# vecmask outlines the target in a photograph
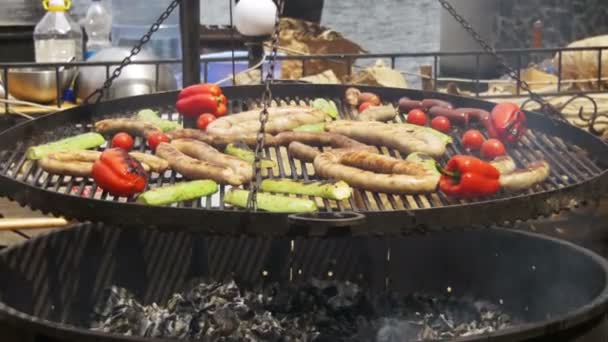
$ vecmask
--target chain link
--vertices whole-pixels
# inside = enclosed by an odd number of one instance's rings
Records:
[[[153,34],[158,31],[160,27],[163,23],[180,4],[182,0],[173,0],[164,12],[160,15],[156,21],[142,37],[136,45],[131,50],[130,55],[124,58],[116,69],[115,69],[110,77],[106,79],[102,86],[98,88],[85,99],[83,103],[88,104],[96,95],[95,103],[99,103],[113,83],[121,74],[123,69],[131,63],[133,58],[140,53],[144,45],[149,42]]]
[[[541,105],[541,110],[562,120],[564,119],[560,112],[556,109],[539,95],[531,90],[531,88],[528,83],[520,78],[517,71],[510,67],[504,58],[496,53],[495,49],[488,44],[475,30],[467,20],[461,16],[451,4],[446,0],[438,0],[442,6],[472,37],[487,53],[491,54],[506,71],[507,75],[517,82],[522,89],[527,92],[531,100]]]
[[[264,83],[264,91],[261,99],[262,105],[262,109],[259,116],[260,128],[257,134],[256,139],[255,156],[253,166],[254,181],[252,183],[251,190],[248,197],[247,208],[251,210],[257,210],[257,195],[261,180],[261,162],[265,144],[265,128],[269,115],[268,109],[271,105],[272,99],[272,93],[271,86],[274,80],[275,65],[279,40],[280,17],[284,7],[284,0],[274,0],[277,10],[274,29],[272,37],[271,48],[271,53],[268,59],[269,65]]]

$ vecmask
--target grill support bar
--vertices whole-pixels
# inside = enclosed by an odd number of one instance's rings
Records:
[[[182,0],[180,4],[180,25],[182,41],[182,57],[183,85],[184,87],[195,84],[200,83],[200,57],[199,53],[200,19],[200,0]],[[191,118],[184,118],[184,125],[190,128],[194,128],[196,124],[195,119]]]

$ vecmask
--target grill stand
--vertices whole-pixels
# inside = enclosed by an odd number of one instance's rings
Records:
[[[183,63],[182,67],[183,77],[183,87],[195,84],[200,83],[200,58],[199,53],[200,19],[200,0],[182,0],[180,3],[180,27],[182,39],[182,53]],[[196,118],[184,118],[184,125],[188,128],[192,128],[196,127]]]

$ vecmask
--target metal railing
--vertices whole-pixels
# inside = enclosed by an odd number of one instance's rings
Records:
[[[373,59],[388,59],[391,68],[396,68],[400,62],[424,58],[432,60],[432,72],[431,76],[419,75],[414,75],[422,78],[427,77],[431,82],[433,91],[437,91],[439,83],[451,80],[456,83],[462,82],[473,84],[473,95],[478,98],[490,97],[495,98],[504,98],[522,95],[520,84],[516,84],[515,94],[501,94],[483,95],[481,89],[481,83],[496,82],[500,80],[481,80],[481,57],[492,56],[485,51],[462,51],[460,52],[400,53],[350,54],[300,55],[278,56],[277,59],[283,61],[302,61],[302,68],[305,68],[305,61],[318,60],[347,63],[347,65],[353,65],[357,62]],[[497,54],[516,60],[515,68],[519,73],[524,66],[522,61],[540,55],[546,58],[556,56],[557,62],[555,74],[557,78],[557,91],[542,93],[543,96],[560,96],[605,93],[601,83],[608,80],[602,77],[602,58],[608,46],[569,48],[516,49],[496,50]],[[597,73],[595,78],[586,81],[598,83],[595,88],[583,91],[563,91],[564,78],[563,73],[563,54],[567,52],[581,52],[581,51],[597,53]],[[62,90],[60,86],[60,68],[79,67],[105,67],[107,77],[111,74],[111,68],[120,65],[120,60],[111,62],[39,63],[28,62],[18,63],[0,63],[0,70],[5,90],[4,99],[8,100],[11,86],[8,77],[9,69],[32,68],[47,68],[55,70],[57,91],[55,105],[60,109],[62,104]],[[439,74],[440,59],[448,57],[470,57],[475,59],[474,78],[464,79],[442,78]],[[180,59],[159,59],[147,61],[133,61],[132,65],[155,65],[155,91],[158,91],[160,66],[182,64]],[[203,81],[207,82],[210,64],[216,62],[229,62],[233,60],[229,57],[201,58]],[[236,57],[234,62],[248,61],[248,57]],[[9,103],[5,102],[5,112],[9,113]],[[348,76],[352,73],[352,68],[348,68]],[[411,76],[412,72],[405,74]]]

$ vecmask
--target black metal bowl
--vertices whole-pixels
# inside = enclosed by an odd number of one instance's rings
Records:
[[[526,192],[513,194],[502,193],[488,199],[459,201],[437,194],[406,196],[389,195],[356,190],[355,195],[350,201],[323,201],[320,209],[326,222],[320,226],[317,219],[306,225],[303,219],[294,220],[283,214],[238,210],[223,204],[223,195],[227,189],[222,186],[219,193],[200,200],[168,207],[150,207],[134,203],[134,198],[114,198],[104,192],[97,193],[93,180],[50,175],[25,159],[24,152],[28,146],[91,130],[92,123],[106,117],[132,115],[134,111],[144,108],[157,108],[167,117],[177,119],[174,109],[176,92],[128,98],[70,109],[25,123],[0,134],[0,194],[34,208],[82,221],[104,222],[112,225],[199,231],[209,234],[294,235],[405,234],[420,231],[439,231],[449,228],[500,223],[507,221],[524,220],[553,213],[604,193],[608,190],[608,146],[600,139],[564,122],[548,118],[539,113],[527,112],[529,130],[524,139],[509,151],[520,167],[530,162],[543,158],[551,165],[552,171],[547,181]],[[329,98],[338,103],[343,117],[350,118],[351,110],[342,100],[346,86],[326,85],[274,85],[273,98],[289,103],[307,103],[317,97]],[[452,102],[457,107],[474,107],[490,110],[494,104],[488,102],[443,94],[392,88],[360,87],[379,94],[385,102],[396,103],[400,97],[407,96],[413,99],[438,98]],[[262,86],[225,87],[225,93],[230,100],[229,109],[234,113],[250,108],[258,103],[263,90]],[[284,156],[276,176],[307,180],[315,178],[310,165]],[[449,156],[464,152],[459,140],[465,128],[457,126],[451,134],[454,140],[442,162],[446,161]],[[155,186],[174,182],[181,177],[173,171],[162,175],[150,174],[149,183]],[[331,212],[358,212],[366,216],[365,220],[356,218],[349,225],[342,214],[332,221]],[[147,146],[138,139],[136,147],[144,152]],[[266,150],[267,154],[277,155],[278,150],[273,147]]]
[[[0,333],[3,341],[155,341],[96,332],[87,329],[93,306],[107,286],[116,285],[129,289],[145,304],[162,303],[172,294],[200,279],[223,280],[235,275],[243,282],[259,284],[277,281],[284,283],[312,278],[349,280],[378,293],[388,288],[401,293],[421,292],[431,294],[444,294],[449,286],[453,296],[482,299],[501,304],[506,311],[525,323],[487,335],[462,338],[453,341],[604,341],[608,333],[608,262],[592,252],[569,243],[534,234],[501,229],[490,229],[395,238],[283,239],[208,237],[198,234],[107,228],[90,224],[84,224],[34,239],[2,251],[0,257]]]

